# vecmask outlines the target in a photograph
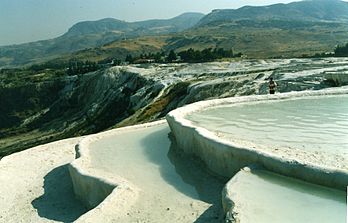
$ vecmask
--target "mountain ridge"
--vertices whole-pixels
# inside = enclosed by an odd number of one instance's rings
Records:
[[[104,32],[110,32],[114,31],[123,32],[137,31],[140,29],[154,29],[164,27],[172,27],[173,30],[173,31],[184,30],[189,28],[201,19],[204,15],[203,13],[187,12],[175,17],[168,19],[153,19],[133,22],[129,22],[113,18],[104,18],[99,20],[93,21],[85,21],[79,22],[73,25],[63,36],[69,36],[90,34]],[[172,30],[168,30],[170,33]]]
[[[291,20],[320,21],[329,21],[334,22],[341,21],[348,22],[348,2],[337,0],[307,0],[305,1],[293,2],[286,4],[281,3],[267,6],[245,6],[238,9],[218,9],[214,10],[199,21],[196,26],[203,26],[212,22],[233,21],[246,19],[257,20],[267,20],[272,19]]]

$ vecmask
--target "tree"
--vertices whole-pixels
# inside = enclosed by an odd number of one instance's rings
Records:
[[[163,62],[161,53],[158,52],[154,55],[154,59],[156,63],[158,63]]]
[[[211,50],[213,49],[209,48],[207,48],[201,51],[201,56],[200,60],[204,62],[209,61],[213,61],[215,58],[216,60],[216,58],[212,51]]]
[[[348,43],[344,46],[337,46],[334,51],[334,55],[340,57],[348,56]]]
[[[125,59],[125,62],[133,63],[134,61],[134,57],[133,59],[132,55],[128,54]]]
[[[177,58],[177,56],[175,52],[173,51],[175,50],[171,50],[169,53],[168,58],[167,56],[167,60],[168,62],[172,62],[176,60]]]

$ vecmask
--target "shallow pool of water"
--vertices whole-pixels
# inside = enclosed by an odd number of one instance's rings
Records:
[[[251,172],[245,171],[241,171],[236,177],[234,182],[230,188],[235,195],[235,203],[240,211],[238,215],[242,223],[268,223],[277,222],[290,223],[294,222],[301,223],[324,223],[329,222],[342,223],[346,223],[346,196],[345,192],[332,189],[311,184],[305,182],[282,176],[265,171],[257,171]]]
[[[188,115],[187,118],[197,125],[212,131],[221,133],[224,135],[232,137],[238,140],[251,142],[257,145],[270,145],[276,147],[282,147],[302,149],[313,151],[323,151],[333,153],[347,154],[348,150],[348,95],[338,95],[334,96],[326,96],[299,98],[288,100],[272,100],[260,102],[246,103],[210,108]]]
[[[166,123],[160,125],[144,128],[127,130],[102,139],[92,143],[90,147],[91,163],[92,168],[109,172],[121,176],[140,188],[142,192],[136,204],[129,213],[129,217],[119,221],[124,222],[159,222],[158,215],[165,222],[193,222],[199,218],[202,222],[221,222],[223,217],[221,202],[221,191],[225,182],[220,180],[206,172],[203,165],[198,161],[189,156],[180,153],[175,147],[168,135],[171,131]]]

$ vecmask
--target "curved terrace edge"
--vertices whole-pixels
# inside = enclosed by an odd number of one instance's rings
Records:
[[[176,140],[178,145],[184,152],[195,155],[204,161],[209,169],[218,175],[230,178],[243,168],[252,165],[257,165],[269,171],[306,181],[312,183],[345,191],[348,184],[348,171],[317,165],[307,163],[300,160],[277,156],[277,154],[262,151],[242,145],[237,144],[220,138],[210,131],[204,128],[196,126],[184,116],[210,107],[228,105],[239,103],[258,102],[273,100],[281,100],[314,96],[335,95],[348,94],[348,87],[342,87],[315,91],[292,92],[273,95],[264,95],[248,96],[202,101],[182,107],[171,112],[166,117],[167,121]]]
[[[93,222],[93,221],[103,217],[106,213],[116,219],[117,215],[129,208],[137,200],[139,189],[135,185],[119,176],[104,172],[98,171],[94,169],[90,168],[90,157],[89,148],[90,144],[105,137],[131,130],[159,125],[165,123],[165,119],[160,121],[116,129],[84,137],[75,147],[76,153],[76,159],[69,164],[69,171],[71,179],[72,179],[74,192],[76,197],[83,202],[86,207],[90,209],[90,211],[80,217],[76,222]]]

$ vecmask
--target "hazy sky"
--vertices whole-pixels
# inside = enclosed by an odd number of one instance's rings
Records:
[[[95,20],[108,17],[115,18],[127,21],[136,21],[157,18],[171,18],[185,12],[198,12],[209,13],[212,9],[223,8],[238,8],[245,5],[267,5],[277,3],[284,3],[293,2],[290,0],[172,0],[168,1],[160,0],[0,0],[0,45],[6,45],[53,38],[63,34],[74,24],[80,21]]]

